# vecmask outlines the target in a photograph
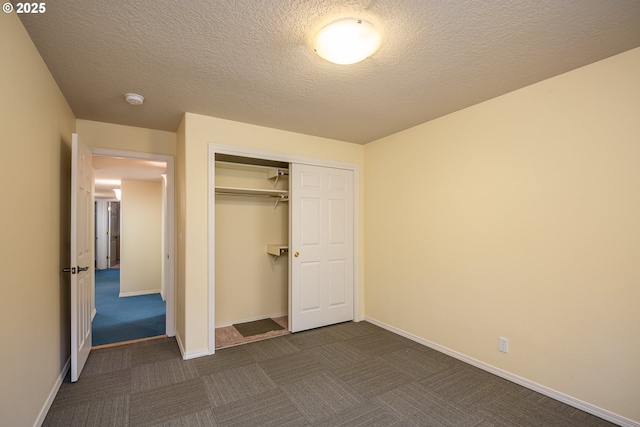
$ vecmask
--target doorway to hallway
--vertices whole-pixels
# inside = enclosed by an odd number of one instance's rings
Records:
[[[173,255],[173,193],[173,157],[169,156],[100,149],[93,149],[94,158],[96,206],[96,255],[95,292],[92,328],[94,337],[92,345],[97,346],[165,335],[174,336]]]
[[[95,308],[92,324],[92,346],[98,346],[166,335],[166,305],[162,291],[162,242],[164,210],[163,181],[161,176],[165,171],[165,164],[152,167],[136,162],[137,175],[134,180],[131,171],[126,170],[135,167],[120,159],[106,159],[94,156],[93,166],[98,172],[95,207],[96,213],[96,265],[94,282]],[[111,191],[104,188],[104,180],[115,181],[117,177],[121,187],[114,200],[110,198]],[[121,216],[124,207],[126,220]]]

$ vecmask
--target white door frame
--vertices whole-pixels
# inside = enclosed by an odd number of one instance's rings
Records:
[[[213,143],[208,143],[208,150],[208,263],[208,354],[215,354],[215,154],[223,154],[283,162],[305,164],[315,166],[344,169],[353,171],[353,214],[354,252],[353,256],[354,262],[354,321],[361,321],[360,308],[359,247],[359,168],[357,164],[329,160],[261,150]],[[292,223],[289,219],[289,229]],[[289,271],[289,281],[291,275]]]
[[[165,229],[165,236],[167,240],[167,254],[168,260],[165,260],[167,270],[165,275],[166,285],[166,334],[169,336],[175,336],[175,241],[175,207],[174,203],[175,187],[175,173],[174,156],[158,154],[99,148],[95,148],[91,147],[90,149],[94,156],[101,156],[126,158],[165,162],[167,166],[167,210]]]

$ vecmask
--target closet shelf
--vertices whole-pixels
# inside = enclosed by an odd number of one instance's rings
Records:
[[[278,257],[283,255],[288,252],[288,245],[284,244],[268,244],[267,247],[267,253],[273,256],[274,260],[275,261]]]
[[[241,196],[258,197],[267,197],[276,199],[274,206],[275,210],[280,202],[288,202],[288,191],[284,190],[266,189],[240,188],[234,187],[215,186],[215,194],[218,195]]]

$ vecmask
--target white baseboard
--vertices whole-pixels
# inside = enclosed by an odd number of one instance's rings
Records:
[[[145,295],[157,294],[160,293],[160,290],[148,290],[144,291],[137,291],[133,292],[119,293],[119,297],[127,297]]]
[[[208,349],[204,349],[199,351],[187,353],[183,353],[183,360],[188,360],[210,355],[213,353],[209,353]]]
[[[216,324],[215,327],[216,328],[231,326],[234,324],[244,323],[254,321],[270,318],[276,318],[286,316],[289,314],[285,312],[285,313],[274,314],[255,317],[244,319],[236,320],[231,322],[227,322],[220,324]]]
[[[181,338],[179,334],[176,331],[175,336],[176,340],[178,344],[182,357],[183,360],[187,360],[205,356],[212,354],[210,353],[209,353],[207,349],[189,353],[185,352],[184,346]]]
[[[97,313],[97,311],[95,307],[94,307],[92,311],[91,320],[92,321],[93,321]]]
[[[70,366],[70,357],[63,367],[62,371],[60,375],[56,381],[43,406],[34,424],[34,427],[38,427],[42,426],[50,408],[69,370]]]
[[[416,342],[486,371],[544,395],[611,422],[623,427],[640,427],[640,423],[629,419],[578,399],[521,377],[470,357],[455,351],[419,337],[407,332],[371,318],[365,316],[364,320]]]

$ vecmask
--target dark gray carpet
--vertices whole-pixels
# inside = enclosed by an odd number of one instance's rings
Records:
[[[613,424],[490,374],[365,322],[350,322],[219,350],[212,356],[183,361],[174,338],[166,338],[93,351],[78,382],[73,384],[65,380],[44,422],[44,426],[239,426],[536,426],[609,426]]]
[[[248,337],[263,334],[267,332],[284,329],[283,327],[273,320],[269,318],[265,319],[237,324],[233,324],[233,327],[244,337]]]

